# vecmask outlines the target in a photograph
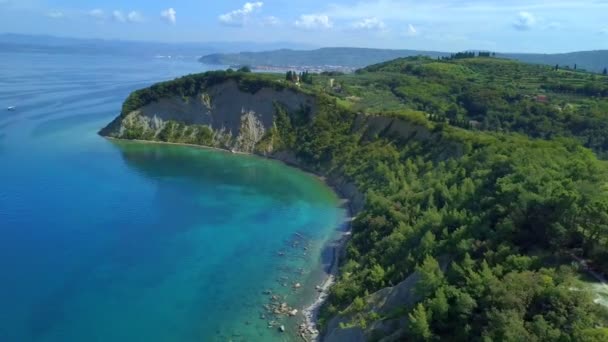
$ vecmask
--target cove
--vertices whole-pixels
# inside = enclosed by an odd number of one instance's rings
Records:
[[[264,308],[275,294],[291,307],[300,309],[312,301],[328,259],[323,257],[326,243],[335,238],[346,215],[335,194],[316,177],[272,160],[197,148],[105,140],[95,133],[117,113],[124,98],[133,90],[160,80],[200,70],[200,65],[175,62],[112,59],[108,57],[19,55],[2,55],[9,65],[0,81],[0,101],[18,105],[19,110],[0,116],[0,318],[0,341],[291,341],[302,317],[284,318],[287,333],[269,327]]]
[[[193,340],[295,340],[297,327],[301,322],[301,316],[276,320],[263,307],[283,303],[300,310],[314,298],[314,287],[322,281],[323,271],[328,268],[333,253],[326,251],[323,259],[322,253],[329,240],[337,237],[336,232],[344,220],[345,214],[335,194],[317,178],[276,161],[245,155],[237,155],[210,149],[137,142],[114,141],[126,163],[139,173],[158,181],[155,198],[158,203],[158,221],[167,222],[161,229],[159,236],[165,232],[174,237],[174,246],[164,247],[177,253],[169,258],[169,271],[177,276],[165,281],[164,290],[186,296],[187,291],[192,291],[191,298],[182,300],[203,318],[201,326],[194,330]],[[185,259],[184,267],[176,266],[174,260]],[[186,279],[191,279],[200,285],[193,289]],[[278,333],[281,324],[288,328],[286,334]],[[179,340],[190,340],[187,335]]]

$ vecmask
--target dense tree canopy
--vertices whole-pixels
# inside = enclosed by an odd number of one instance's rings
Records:
[[[605,270],[608,247],[608,193],[605,185],[607,166],[574,141],[535,141],[519,135],[493,135],[469,133],[445,128],[429,141],[410,141],[402,144],[387,137],[365,140],[352,133],[355,117],[336,105],[327,104],[327,109],[306,125],[295,128],[295,144],[290,146],[311,164],[345,174],[367,191],[368,204],[356,220],[339,281],[333,289],[325,313],[327,317],[338,313],[358,298],[387,286],[396,284],[417,270],[422,279],[416,290],[424,300],[407,313],[411,326],[407,336],[413,340],[430,340],[436,338],[465,341],[476,340],[521,341],[522,335],[531,340],[584,340],[595,327],[605,324],[606,315],[586,292],[574,291],[578,286],[570,268],[570,253],[580,252]],[[463,148],[462,155],[444,155],[445,145],[457,144]]]
[[[385,287],[398,284],[416,272],[422,280],[414,288],[420,299],[413,307],[405,306],[391,316],[408,318],[402,338],[414,341],[606,341],[608,315],[577,280],[577,269],[572,267],[573,255],[586,259],[599,270],[608,271],[608,167],[587,146],[602,154],[606,147],[608,105],[599,89],[606,86],[606,77],[581,73],[563,75],[546,68],[486,58],[461,58],[445,61],[411,58],[369,67],[355,75],[335,75],[343,86],[340,93],[328,85],[329,76],[315,75],[312,83],[295,89],[314,94],[318,102],[314,118],[303,112],[289,113],[277,104],[274,124],[263,141],[272,141],[275,150],[291,150],[309,167],[321,173],[337,175],[351,181],[366,195],[367,203],[353,223],[353,231],[340,272],[322,314],[323,322],[348,308],[368,320],[391,318],[365,311],[364,297]],[[243,89],[254,92],[262,87],[292,87],[284,75],[261,75],[217,72],[187,77],[137,92],[125,102],[125,112],[160,96],[187,96],[227,78],[235,79]],[[401,137],[386,130],[371,135],[361,123],[372,114],[402,118],[416,134]],[[212,131],[172,122],[153,140],[176,141],[189,137],[192,143],[207,144]],[[555,90],[559,83],[595,92]],[[458,123],[467,122],[466,129],[454,127]]]
[[[600,157],[608,157],[608,77],[579,70],[553,70],[549,67],[524,64],[496,58],[475,57],[473,53],[461,53],[440,61],[422,57],[406,58],[371,66],[358,71],[357,77],[346,76],[338,79],[345,85],[340,94],[334,94],[355,110],[376,114],[382,112],[408,109],[424,111],[435,121],[445,121],[456,126],[502,132],[518,132],[539,138],[552,138],[558,136],[574,137],[587,147],[597,152]]]

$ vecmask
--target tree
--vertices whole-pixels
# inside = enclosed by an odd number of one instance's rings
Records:
[[[368,277],[368,280],[372,286],[378,287],[382,287],[383,286],[383,282],[385,275],[385,271],[380,265],[376,264],[371,268],[370,273]]]
[[[556,64],[555,67],[555,71],[558,71],[559,69],[559,64]]]
[[[437,290],[434,298],[430,301],[430,307],[434,320],[439,321],[445,324],[448,314],[450,306],[444,288],[441,288]]]
[[[603,73],[603,75],[608,75],[608,68],[604,68]]]
[[[420,295],[426,297],[435,292],[444,282],[444,275],[441,269],[439,264],[436,259],[429,255],[425,259],[423,263],[416,269],[420,274],[420,280],[416,286],[416,292]]]
[[[422,304],[418,304],[418,305],[409,316],[409,326],[412,336],[415,336],[418,341],[427,341],[431,339],[432,335],[429,324],[429,318],[427,312],[425,308]]]
[[[312,79],[312,75],[307,71],[305,71],[300,74],[300,80],[302,83],[311,84],[313,83]]]
[[[248,66],[243,66],[237,70],[238,72],[247,73],[251,73],[251,68]]]
[[[594,328],[592,329],[587,329],[583,331],[580,333],[581,341],[596,342],[607,341],[608,339],[608,328]]]
[[[493,308],[487,314],[489,321],[488,327],[484,333],[485,333],[487,340],[494,341],[517,342],[530,340],[530,335],[526,329],[524,320],[516,310],[500,310]]]
[[[301,80],[303,74],[298,75],[298,73],[294,71],[288,71],[286,74],[286,80],[290,82],[298,82],[299,78]]]

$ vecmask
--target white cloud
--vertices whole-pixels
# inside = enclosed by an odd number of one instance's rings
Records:
[[[418,31],[414,25],[410,24],[409,24],[406,31],[406,35],[411,37],[416,36],[418,35]]]
[[[125,13],[119,10],[114,10],[112,13],[112,19],[116,21],[116,22],[125,23],[138,23],[143,21],[143,17],[140,12],[134,11],[130,11],[129,13]],[[99,12],[95,12],[96,15],[101,15],[104,13]],[[103,16],[100,17],[103,18]]]
[[[441,0],[431,1],[409,0],[359,0],[350,2],[329,1],[327,7],[321,11],[335,19],[357,20],[366,17],[376,17],[387,22],[393,20],[424,20],[437,21],[448,20],[457,21],[462,25],[464,19],[484,19],[490,16],[508,15],[522,11],[537,12],[590,9],[599,10],[607,10],[608,2],[604,0],[507,0],[470,0],[466,1],[460,0]]]
[[[386,31],[387,27],[385,23],[381,20],[376,17],[372,17],[370,18],[365,18],[361,20],[354,23],[353,22],[353,27],[357,29],[370,30]]]
[[[218,18],[221,23],[225,25],[234,26],[241,26],[245,25],[251,14],[257,10],[261,9],[265,3],[262,2],[246,2],[242,8],[220,15]]]
[[[47,13],[46,16],[53,19],[60,19],[65,17],[65,15],[62,11],[54,10]]]
[[[263,19],[262,24],[264,26],[278,26],[282,23],[280,19],[274,16],[268,16]]]
[[[169,8],[167,9],[162,11],[160,15],[161,15],[161,17],[169,23],[173,25],[177,24],[176,23],[176,11],[173,9],[175,8]]]
[[[529,12],[523,11],[519,13],[517,18],[513,25],[515,29],[523,31],[532,29],[535,25],[536,25],[537,21],[536,17],[531,13]]]
[[[112,13],[112,17],[115,21],[123,23],[127,21],[127,19],[125,15],[122,11],[116,10],[115,9]]]
[[[89,16],[99,20],[103,20],[107,17],[106,16],[105,12],[101,9],[94,9],[88,12],[88,14]]]
[[[127,20],[132,23],[138,23],[143,21],[143,17],[142,14],[136,11],[130,11],[127,16]]]
[[[307,29],[329,29],[333,27],[333,24],[329,17],[329,16],[321,14],[310,14],[308,15],[301,15],[299,19],[294,22],[295,26],[300,28]]]

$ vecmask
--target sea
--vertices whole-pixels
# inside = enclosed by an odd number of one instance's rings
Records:
[[[276,161],[201,148],[108,140],[96,133],[120,113],[122,103],[131,91],[162,81],[211,69],[192,58],[167,58],[72,54],[13,53],[0,51],[0,341],[14,342],[41,341],[81,342],[86,341],[297,341],[297,326],[302,322],[301,309],[315,300],[315,286],[323,280],[329,261],[328,243],[337,238],[346,215],[337,196],[320,179]],[[300,311],[295,317],[272,317],[266,310],[281,302]]]

